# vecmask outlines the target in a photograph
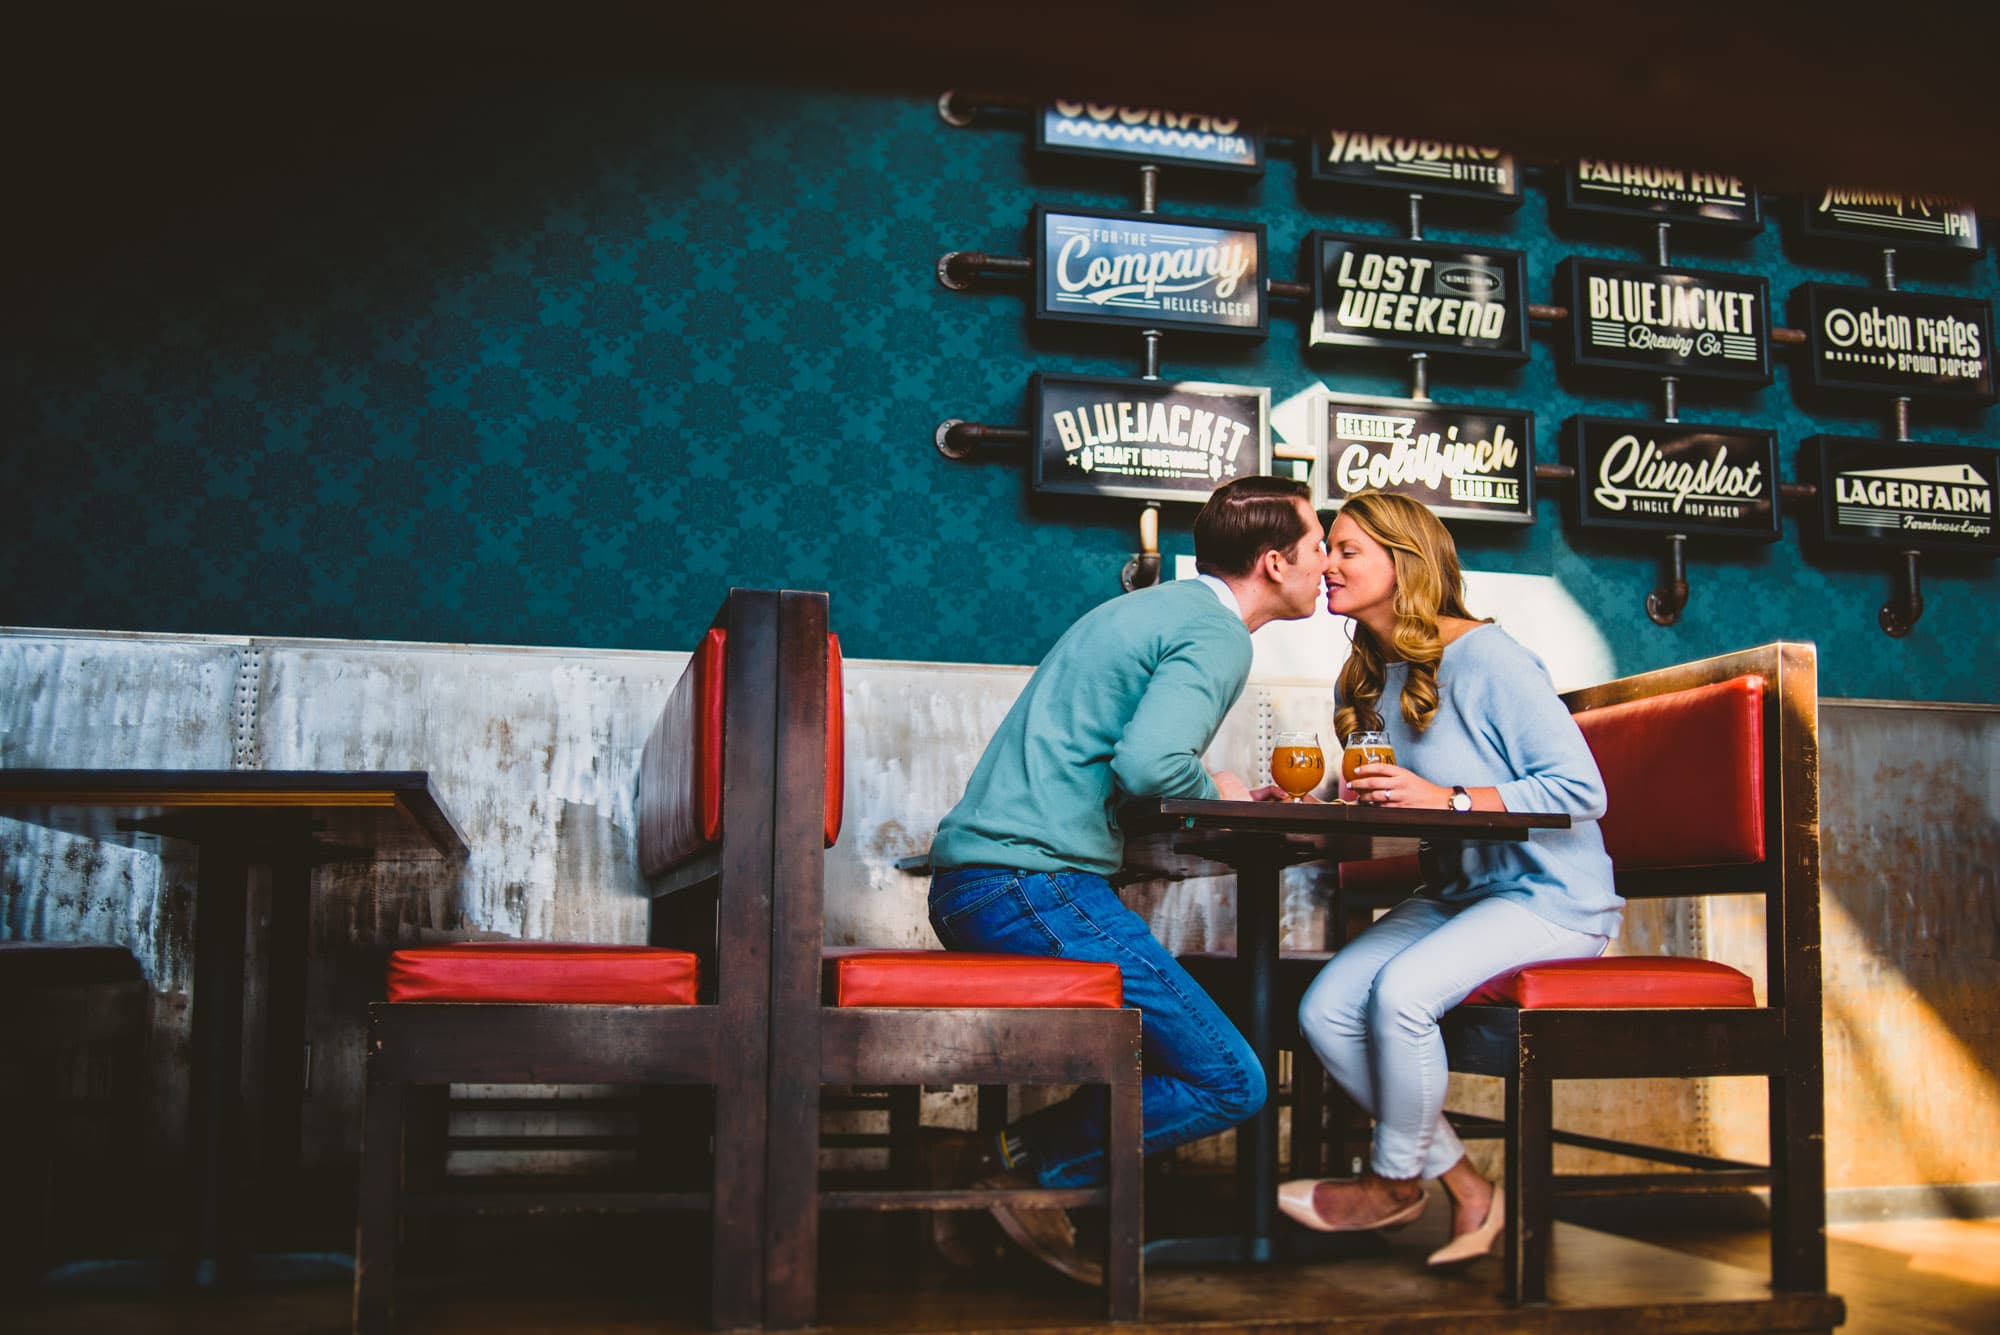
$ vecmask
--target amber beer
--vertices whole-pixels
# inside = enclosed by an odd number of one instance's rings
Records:
[[[1357,776],[1357,769],[1364,764],[1394,764],[1393,747],[1386,732],[1362,730],[1351,733],[1347,739],[1342,764],[1342,779],[1351,787]]]
[[[1325,762],[1317,735],[1309,732],[1293,733],[1280,733],[1274,743],[1270,764],[1273,782],[1287,793],[1289,800],[1295,801],[1317,786],[1325,777]]]

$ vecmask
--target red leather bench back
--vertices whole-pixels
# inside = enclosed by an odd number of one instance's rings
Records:
[[[701,640],[648,740],[642,760],[644,784],[656,797],[640,811],[641,869],[651,875],[680,863],[721,839],[722,829],[727,631],[712,627]],[[824,845],[835,844],[843,817],[844,765],[844,722],[842,706],[842,659],[837,635],[828,635]]]
[[[1707,867],[1761,862],[1765,859],[1764,700],[1767,684],[1761,676],[1744,677],[1590,710],[1574,716],[1602,771],[1608,796],[1608,813],[1600,824],[1607,849],[1619,870]]]

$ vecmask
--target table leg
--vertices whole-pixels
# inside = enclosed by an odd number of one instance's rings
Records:
[[[241,1098],[245,925],[248,867],[242,857],[223,847],[203,848],[198,872],[190,1063],[190,1112],[188,1130],[189,1200],[193,1205],[192,1256],[186,1260],[185,1277],[203,1289],[230,1282],[241,1258],[239,1207],[241,1179],[242,1104]]]
[[[1145,1248],[1148,1265],[1267,1264],[1280,1261],[1381,1255],[1387,1248],[1375,1232],[1313,1234],[1286,1224],[1281,1230],[1276,1203],[1279,1139],[1277,1132],[1278,1065],[1274,1005],[1280,949],[1282,863],[1247,862],[1237,865],[1237,961],[1239,994],[1244,998],[1242,1030],[1267,1077],[1269,1095],[1259,1112],[1236,1128],[1237,1232],[1234,1236],[1160,1239]]]
[[[262,1143],[261,1184],[266,1202],[280,1207],[295,1206],[300,1154],[302,1111],[307,1075],[305,1041],[309,955],[309,900],[313,867],[304,857],[274,860],[271,869],[268,939],[266,944],[264,1076],[262,1094]]]
[[[1261,1109],[1237,1129],[1240,1227],[1245,1239],[1246,1259],[1263,1262],[1275,1258],[1276,1228],[1278,1066],[1273,1011],[1280,933],[1280,866],[1254,863],[1239,866],[1237,881],[1237,956],[1241,993],[1245,998],[1245,1035],[1267,1077],[1269,1093]]]

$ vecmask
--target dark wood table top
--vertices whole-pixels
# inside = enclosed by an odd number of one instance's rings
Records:
[[[1189,859],[1235,866],[1250,860],[1284,864],[1365,857],[1372,839],[1485,840],[1523,841],[1532,830],[1569,828],[1571,817],[1562,813],[1455,811],[1333,803],[1293,803],[1151,798],[1129,804],[1120,810],[1119,823],[1127,835],[1125,859],[1128,871],[1139,868],[1169,876],[1200,874]]]
[[[346,849],[378,858],[462,858],[468,847],[423,771],[140,770],[103,769],[0,769],[0,816],[126,845],[163,837],[202,838],[234,830],[254,838],[258,832],[292,829],[331,850]]]

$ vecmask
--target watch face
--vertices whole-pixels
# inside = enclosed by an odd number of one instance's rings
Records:
[[[1455,811],[1467,811],[1471,809],[1472,802],[1468,792],[1461,788],[1454,788],[1450,802],[1451,808]]]

